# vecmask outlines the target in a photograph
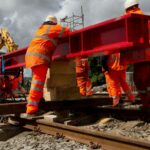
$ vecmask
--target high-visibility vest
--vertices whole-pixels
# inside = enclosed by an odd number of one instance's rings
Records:
[[[58,44],[58,39],[68,35],[69,31],[69,28],[65,27],[63,27],[60,25],[56,25],[42,24],[38,29],[35,34],[35,36],[32,40],[27,50],[25,57],[26,67],[31,68],[31,67],[39,65],[44,64],[48,66],[49,66],[51,62],[51,58],[54,51]]]
[[[118,71],[127,69],[127,64],[125,62],[121,62],[120,59],[120,53],[115,53],[108,56],[108,61],[107,62],[108,66],[110,69]]]
[[[11,81],[12,86],[12,90],[15,90],[20,87],[20,85],[22,80],[22,76],[20,75],[19,77],[15,78],[12,80]]]
[[[76,76],[79,77],[77,76],[81,77],[79,76],[85,76],[83,77],[88,76],[89,65],[88,64],[88,58],[86,57],[80,57],[76,58],[75,62],[76,60]]]
[[[144,14],[144,12],[139,8],[134,8],[125,13],[128,14],[133,14],[131,13],[140,14]]]
[[[76,58],[75,62],[76,60],[76,67],[81,66],[88,66],[88,58],[86,57],[80,57]]]
[[[140,47],[135,50],[133,50],[129,52],[126,53],[125,51],[123,52],[122,53],[123,59],[125,58],[127,62],[127,63],[131,64],[129,63],[133,64],[131,63],[137,63],[146,61],[150,61],[150,46],[145,46],[147,47]],[[125,13],[128,14],[134,13],[137,14],[144,14],[142,10],[138,8],[134,8],[136,9],[133,9]],[[148,24],[149,40],[149,44],[150,42],[150,22],[149,20]]]

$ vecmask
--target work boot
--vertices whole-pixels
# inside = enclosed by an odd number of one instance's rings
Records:
[[[34,119],[40,119],[44,118],[43,115],[45,112],[45,111],[40,110],[34,113],[29,114],[31,113],[22,113],[20,116],[20,118],[25,119],[31,120]]]
[[[86,91],[86,96],[92,96],[93,94],[93,92],[91,91],[87,92]]]
[[[113,98],[113,105],[111,106],[115,107],[118,107],[119,105],[119,98]]]
[[[131,96],[128,96],[129,101],[130,100],[131,105],[134,105],[135,103],[135,96],[134,95],[130,95]]]
[[[85,91],[83,92],[80,91],[80,95],[82,96],[86,96],[86,92]]]

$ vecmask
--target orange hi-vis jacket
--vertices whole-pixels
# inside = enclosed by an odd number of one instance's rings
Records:
[[[147,48],[143,47],[142,47],[136,50],[130,51],[129,53],[124,51],[122,53],[123,59],[124,59],[126,60],[128,64],[143,62],[149,62],[150,60],[150,46],[146,47]],[[139,8],[135,8],[133,9],[128,11],[124,14],[133,14],[131,13],[135,14],[139,14],[143,15],[144,14],[142,10]],[[150,43],[150,21],[148,21],[148,25],[149,39],[149,45]]]
[[[12,90],[17,90],[15,89],[19,88],[20,85],[22,80],[22,76],[20,74],[20,76],[11,80],[12,88]]]
[[[120,53],[115,53],[108,56],[108,61],[107,62],[108,68],[111,68],[109,69],[119,71],[122,70],[126,70],[127,68],[127,64],[125,62],[121,62],[120,57]]]
[[[79,76],[88,76],[88,72],[89,68],[88,63],[88,58],[84,57],[79,57],[77,58],[76,59],[76,74],[77,78]]]
[[[134,8],[134,9],[127,11],[126,14],[133,14],[131,13],[140,14],[144,14],[144,12],[139,8]]]
[[[144,13],[141,9],[137,8],[135,9],[134,9],[130,11],[127,12],[127,14],[133,13],[140,14],[144,14]],[[146,60],[149,60],[150,56],[150,47],[144,50],[143,48],[143,51],[145,51],[145,56]],[[148,22],[149,36],[149,44],[150,42],[150,21]]]
[[[125,59],[129,65],[130,64],[142,62],[149,62],[150,60],[150,46],[147,45],[146,47],[146,45],[142,47],[137,47],[137,48],[129,52],[128,50],[128,52],[124,51],[122,53],[123,59]],[[139,14],[144,15],[143,11],[139,8],[133,8],[133,9],[126,12],[125,14]],[[147,25],[148,25],[149,41],[149,45],[150,43],[150,22],[149,20]],[[141,40],[142,43],[143,39],[142,37],[141,39],[138,40]]]
[[[57,47],[58,43],[58,39],[68,35],[69,31],[69,28],[67,27],[63,27],[60,25],[56,25],[44,24],[40,26],[36,32],[35,36],[32,40],[27,50],[25,57],[26,67],[29,68],[39,65],[45,64],[43,65],[49,66],[51,62],[51,58],[56,47]]]
[[[145,48],[147,49],[141,49],[142,54],[144,54],[144,59],[142,60],[145,62],[142,62],[142,61],[134,64],[134,75],[133,73],[134,82],[136,86],[139,96],[142,102],[143,106],[149,108],[150,106],[150,89],[149,91],[150,87],[149,77],[150,75],[150,47]],[[138,8],[139,9],[134,9],[130,11],[127,12],[127,14],[133,13],[140,14],[144,14],[142,10]],[[148,22],[149,36],[149,43],[150,41],[150,21]]]

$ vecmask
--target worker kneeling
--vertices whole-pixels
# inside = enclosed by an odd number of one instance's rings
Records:
[[[13,76],[8,76],[11,84],[11,90],[13,97],[19,97],[19,94],[23,94],[23,95],[27,92],[25,90],[21,85],[22,79],[22,75],[18,75],[17,77]]]
[[[40,111],[38,111],[38,107],[40,100],[43,96],[43,89],[46,77],[46,74],[48,69],[50,65],[52,60],[52,56],[61,38],[68,35],[69,31],[69,28],[65,27],[61,27],[63,26],[57,24],[57,18],[53,16],[47,16],[46,20],[44,22],[37,30],[35,34],[35,36],[32,40],[27,50],[25,57],[26,66],[27,68],[31,68],[33,76],[32,79],[31,86],[28,97],[27,108],[26,113],[21,115],[22,118],[30,118],[35,117],[41,115]]]
[[[0,93],[1,91],[0,97],[6,98],[10,98],[14,97],[13,98],[21,96],[18,94],[24,94],[26,93],[25,89],[21,86],[22,79],[22,75],[20,75],[20,72],[17,76],[15,75],[5,75],[0,77]]]

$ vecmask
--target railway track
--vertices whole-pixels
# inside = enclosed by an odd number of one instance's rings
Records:
[[[19,119],[19,122],[21,122],[24,128],[25,128],[48,134],[54,135],[60,137],[64,138],[63,137],[80,142],[86,144],[87,144],[94,148],[98,148],[102,147],[102,149],[107,150],[128,150],[126,149],[133,150],[139,150],[150,149],[150,143],[144,141],[132,139],[130,139],[126,137],[122,137],[102,132],[97,132],[93,130],[89,130],[85,129],[78,125],[80,125],[82,120],[74,121],[66,124],[66,120],[62,120],[61,123],[51,121],[49,117],[44,117],[44,119],[30,120]],[[41,104],[41,108],[47,111],[55,111],[59,112],[66,110],[69,112],[76,112],[89,114],[95,117],[90,117],[93,122],[98,118],[101,116],[105,116],[106,117],[111,115],[113,117],[120,119],[120,118],[126,120],[138,119],[143,120],[149,122],[150,120],[149,115],[150,117],[150,110],[146,109],[130,108],[112,108],[110,99],[103,98],[101,99],[95,98],[97,99],[86,99],[79,101],[81,100],[75,101],[77,100],[71,101],[60,101],[48,102]],[[20,102],[18,103],[8,103],[0,104],[0,111],[1,115],[5,114],[9,114],[13,113],[17,115],[25,111],[26,102]]]
[[[40,108],[46,110],[46,111],[53,110],[71,109],[75,109],[78,110],[84,108],[84,109],[93,108],[97,106],[107,105],[111,105],[112,101],[111,99],[107,97],[102,97],[104,98],[86,98],[79,100],[71,100],[57,101],[53,101],[41,102],[40,104]],[[16,114],[17,114],[25,112],[27,102],[26,104],[25,100],[24,102],[20,102],[14,101],[15,102],[7,101],[2,102],[4,103],[0,103],[0,115],[11,114],[9,113]]]
[[[110,99],[84,99],[86,100],[81,100],[75,101],[77,100],[71,101],[52,101],[44,103],[40,105],[40,108],[48,112],[49,111],[56,111],[60,112],[65,110],[75,112],[92,113],[96,116],[111,116],[115,118],[127,120],[139,120],[143,120],[147,122],[150,122],[150,114],[150,110],[148,109],[140,109],[135,107],[133,108],[126,108],[122,107],[118,108],[112,108]],[[21,113],[25,112],[26,106],[26,102],[20,102],[16,103],[6,103],[0,104],[0,115],[16,114],[17,116]]]
[[[146,150],[150,149],[150,143],[143,141],[135,139],[132,139],[125,137],[118,136],[102,132],[98,132],[90,130],[90,131],[81,127],[77,127],[58,123],[50,122],[51,121],[47,118],[43,119],[39,119],[35,121],[27,121],[25,125],[24,123],[24,128],[26,128],[32,130],[33,130],[44,133],[49,134],[63,138],[65,137],[65,138],[77,141],[81,143],[87,144],[93,148],[94,149],[98,148],[102,148],[104,150]]]

